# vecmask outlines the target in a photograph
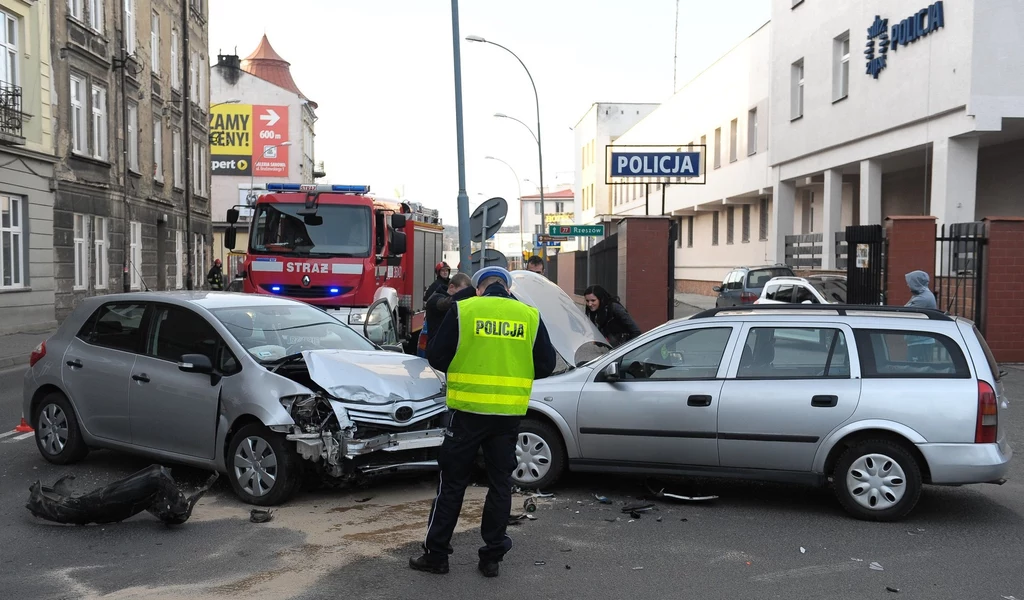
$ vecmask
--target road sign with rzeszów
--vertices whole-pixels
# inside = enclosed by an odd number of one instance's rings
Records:
[[[605,234],[604,225],[549,225],[549,235],[554,236],[602,236]]]

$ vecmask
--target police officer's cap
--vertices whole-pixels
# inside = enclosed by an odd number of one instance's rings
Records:
[[[512,277],[509,271],[501,267],[494,266],[490,266],[479,270],[472,276],[472,283],[473,287],[478,287],[480,282],[488,278],[495,277],[499,277],[504,280],[506,287],[510,287],[512,283]]]

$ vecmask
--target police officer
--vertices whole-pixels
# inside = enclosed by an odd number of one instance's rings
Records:
[[[221,260],[219,258],[214,261],[213,265],[208,273],[207,278],[211,290],[223,290],[223,276]]]
[[[526,414],[533,381],[551,374],[555,366],[555,352],[537,309],[510,298],[511,274],[501,267],[486,267],[475,274],[471,281],[479,296],[461,300],[450,308],[437,331],[431,335],[427,356],[431,366],[447,374],[448,429],[439,454],[440,479],[438,491],[430,513],[423,555],[410,559],[410,568],[437,574],[448,573],[451,541],[478,450],[482,446],[489,487],[482,516],[481,535],[485,544],[479,551],[478,569],[487,577],[497,577],[500,563],[513,544],[506,531],[511,509],[511,477],[516,465],[515,446],[521,417]]]

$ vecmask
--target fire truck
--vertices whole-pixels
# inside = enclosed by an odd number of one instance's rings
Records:
[[[340,317],[375,342],[388,346],[399,346],[411,353],[424,320],[424,291],[434,278],[434,265],[443,259],[443,228],[437,210],[425,208],[421,204],[372,197],[369,186],[317,184],[278,183],[265,185],[266,192],[253,201],[246,254],[239,269],[244,292],[288,297],[340,313]],[[228,210],[224,247],[234,250],[240,213],[236,207]]]

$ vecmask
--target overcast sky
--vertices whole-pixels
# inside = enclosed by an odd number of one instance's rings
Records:
[[[370,184],[376,194],[393,197],[396,188],[404,187],[405,198],[439,209],[446,223],[456,224],[457,166],[451,9],[448,0],[211,0],[209,30],[211,57],[236,50],[243,57],[252,52],[265,32],[275,49],[291,64],[292,75],[305,95],[318,103],[315,158],[325,163],[326,183]],[[460,0],[460,36],[480,35],[514,50],[531,71],[539,92],[546,184],[572,183],[575,153],[572,128],[594,102],[662,102],[672,95],[675,0]],[[500,111],[532,125],[536,122],[534,98],[527,75],[511,55],[491,45],[461,42],[467,186],[472,208],[486,197],[500,195],[511,201],[517,197],[516,179],[505,165],[483,158],[489,154],[509,162],[522,180],[538,181],[536,143],[521,124],[491,116]],[[680,88],[769,19],[771,0],[680,0],[678,79]],[[523,195],[536,193],[535,183],[521,183]],[[516,224],[518,211],[513,209],[507,224]]]

